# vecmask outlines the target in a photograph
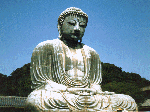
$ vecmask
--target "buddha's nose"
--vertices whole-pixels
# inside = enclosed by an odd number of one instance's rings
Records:
[[[79,23],[78,21],[74,27],[74,30],[79,31],[80,31]]]

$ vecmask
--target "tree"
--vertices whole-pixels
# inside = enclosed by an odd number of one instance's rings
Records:
[[[113,64],[106,63],[102,63],[102,90],[105,91],[109,91],[114,92],[120,94],[124,94],[132,96],[138,104],[138,105],[146,100],[149,96],[144,92],[140,91],[142,87],[148,86],[150,85],[150,81],[145,79],[146,78],[141,78],[141,76],[139,74],[126,72],[124,70],[122,73],[122,68],[118,67]]]
[[[123,94],[130,95],[134,100],[135,98],[135,100],[138,105],[143,102],[148,98],[144,97],[146,96],[144,92],[140,91],[141,88],[139,87],[138,86],[136,83],[132,83],[130,82],[126,83],[125,81],[121,82],[118,82],[114,81],[109,83],[108,83],[102,86],[102,90],[105,91],[115,92],[117,94]]]
[[[26,64],[22,67],[21,68],[17,68],[16,70],[11,73],[11,76],[9,76],[7,82],[8,80],[8,89],[7,91],[8,95],[23,96],[28,96],[28,94],[32,91],[31,88],[31,84],[30,69],[30,63]]]
[[[7,76],[1,73],[0,74],[0,95],[5,95],[7,90]]]

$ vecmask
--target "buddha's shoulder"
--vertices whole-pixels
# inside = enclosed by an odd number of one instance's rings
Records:
[[[54,47],[60,45],[61,43],[62,42],[58,39],[55,39],[51,40],[47,40],[40,43],[36,46],[36,50],[38,48],[50,46]]]
[[[96,50],[95,50],[89,46],[87,45],[83,45],[83,48],[85,51],[97,53]]]
[[[96,52],[97,51],[92,48],[86,45],[84,45],[83,48],[85,52],[85,53],[88,57],[88,55],[92,56],[90,55],[95,56],[97,57],[98,56],[99,58],[99,54]]]

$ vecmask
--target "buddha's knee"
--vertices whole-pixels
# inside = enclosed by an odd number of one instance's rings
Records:
[[[68,108],[67,104],[65,100],[62,95],[62,93],[50,91],[44,90],[36,90],[32,92],[31,92],[28,97],[26,103],[26,108],[31,110],[35,109],[33,110],[43,110],[48,109],[63,108]]]
[[[26,101],[25,110],[30,111],[30,110],[35,111],[40,111],[40,108],[39,104],[40,106],[40,101],[41,91],[39,90],[35,90],[29,94],[27,100]]]
[[[37,103],[41,96],[41,90],[35,90],[29,94],[27,100],[26,99],[27,104],[33,104]]]
[[[135,101],[131,96],[122,94],[114,94],[111,98],[111,100],[112,106],[117,108],[118,107],[123,108],[129,110],[136,110],[137,106],[136,102]]]

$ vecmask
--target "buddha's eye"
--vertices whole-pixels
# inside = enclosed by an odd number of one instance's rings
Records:
[[[86,27],[86,24],[83,22],[82,23],[81,21],[80,26],[84,28]]]
[[[75,26],[75,23],[77,22],[73,21],[72,21],[67,22],[71,25]]]

